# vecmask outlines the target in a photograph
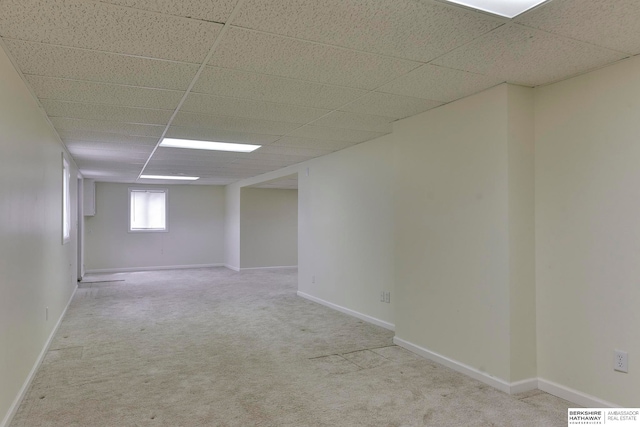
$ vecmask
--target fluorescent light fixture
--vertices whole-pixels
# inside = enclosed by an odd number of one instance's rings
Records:
[[[494,14],[509,18],[512,18],[542,3],[547,0],[447,0],[447,1]]]
[[[209,141],[191,140],[182,139],[164,138],[159,147],[182,148],[208,150],[221,151],[244,152],[251,152],[261,147],[260,145],[241,144]]]
[[[147,179],[168,180],[190,180],[190,181],[199,179],[199,177],[188,176],[176,175],[169,176],[161,175],[141,175],[140,178],[143,179]]]

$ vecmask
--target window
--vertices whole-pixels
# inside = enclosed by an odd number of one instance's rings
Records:
[[[70,171],[69,164],[63,154],[62,157],[62,228],[62,243],[64,244],[70,240],[71,221],[70,196]]]
[[[167,231],[167,189],[143,189],[129,188],[129,211],[130,215],[129,226],[129,231]]]

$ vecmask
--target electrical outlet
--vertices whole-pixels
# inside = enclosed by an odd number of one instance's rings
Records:
[[[388,291],[386,291],[384,296],[385,300],[386,303],[390,303],[390,292]]]
[[[385,293],[386,292],[382,291],[380,293],[380,300],[381,302],[385,302]]]
[[[45,307],[45,320],[48,321],[49,315],[49,311],[48,307]]]
[[[315,275],[312,275],[311,281],[313,285],[314,283],[315,285]]]
[[[620,350],[615,350],[614,355],[614,370],[619,372],[628,373],[628,353]]]

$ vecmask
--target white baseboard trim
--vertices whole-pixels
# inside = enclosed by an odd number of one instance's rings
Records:
[[[238,272],[241,270],[239,269],[241,268],[237,267],[227,264],[225,264],[224,267],[231,270]]]
[[[518,381],[510,383],[510,389],[509,394],[516,394],[523,393],[529,391],[538,389],[538,378],[530,378],[523,380]]]
[[[91,269],[86,271],[85,274],[107,274],[127,272],[150,271],[185,269],[210,268],[215,267],[227,267],[223,264],[192,264],[190,265],[182,265],[160,266],[137,267],[119,268],[97,269]]]
[[[296,269],[299,267],[296,265],[292,266],[277,266],[261,267],[241,268],[240,267],[240,271],[252,270],[256,270],[275,269]]]
[[[491,375],[437,353],[416,345],[400,338],[394,337],[394,343],[408,350],[428,359],[441,364],[456,371],[489,385],[508,394],[514,394],[536,389],[538,385],[537,379],[533,378],[511,383],[509,383],[504,380]]]
[[[375,318],[341,306],[335,304],[321,299],[305,293],[298,290],[297,295],[301,297],[333,309],[352,316],[365,321],[392,331],[395,331],[395,325],[391,323]]]
[[[24,398],[38,370],[48,351],[54,337],[59,328],[64,317],[73,299],[78,288],[77,284],[73,292],[57,322],[47,340],[30,372],[4,418],[0,423],[0,427],[8,427],[10,424]]]
[[[538,381],[538,388],[543,391],[581,406],[589,408],[616,408],[621,406],[581,392],[545,379],[539,378]]]

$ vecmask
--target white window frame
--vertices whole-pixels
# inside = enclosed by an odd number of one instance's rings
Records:
[[[164,233],[169,231],[169,193],[168,188],[154,187],[128,187],[128,209],[127,213],[128,221],[128,233]],[[163,192],[165,195],[165,225],[164,229],[132,229],[131,219],[132,211],[131,201],[132,197],[131,196],[132,192],[141,192],[139,191],[152,192]]]
[[[69,163],[66,159],[63,152],[62,155],[62,225],[62,243],[63,245],[67,243],[71,240],[71,211],[70,188],[70,179],[71,173]]]

